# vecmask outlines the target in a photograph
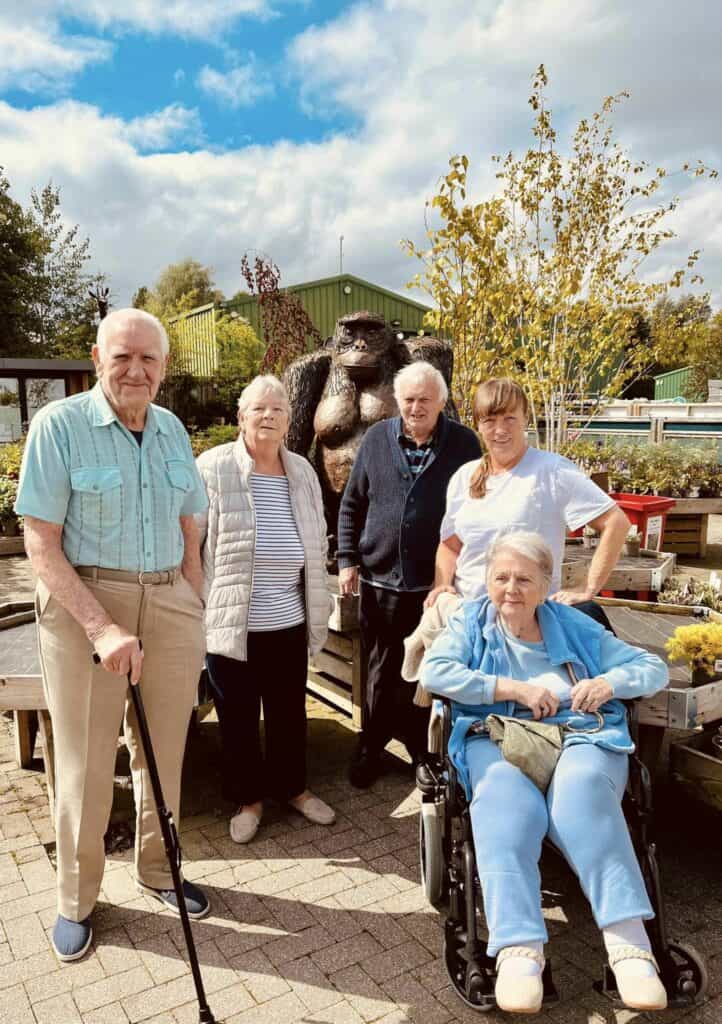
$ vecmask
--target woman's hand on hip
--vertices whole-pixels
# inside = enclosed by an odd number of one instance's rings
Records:
[[[529,683],[519,683],[519,692],[515,699],[517,703],[521,703],[532,711],[533,717],[537,720],[556,714],[559,704],[559,697],[546,687]]]
[[[571,690],[572,703],[570,708],[574,711],[595,712],[607,701],[615,695],[613,689],[604,677],[599,676],[591,679],[580,680]]]

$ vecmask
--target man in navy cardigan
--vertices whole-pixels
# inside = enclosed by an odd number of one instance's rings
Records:
[[[435,556],[449,479],[462,464],[480,457],[480,445],[475,433],[442,413],[449,393],[443,375],[428,362],[415,362],[399,371],[394,380],[394,393],[402,416],[381,421],[368,428],[359,450],[340,505],[338,532],[339,585],[342,595],[355,592],[360,584],[360,631],[367,664],[366,716],[359,747],[349,772],[350,782],[359,787],[369,786],[381,772],[381,754],[392,736],[403,740],[414,763],[425,754],[429,709],[413,705],[414,685],[402,680],[403,639],[415,629],[422,614],[424,599],[433,585]]]

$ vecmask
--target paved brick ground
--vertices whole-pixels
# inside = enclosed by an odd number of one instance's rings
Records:
[[[297,813],[271,809],[255,842],[244,848],[230,842],[227,832],[228,807],[217,798],[217,724],[205,721],[191,741],[185,766],[182,832],[187,876],[206,885],[214,905],[211,917],[194,928],[210,1002],[218,1020],[231,1024],[306,1022],[310,1024],[440,1024],[481,1020],[461,1004],[452,991],[440,958],[441,936],[438,916],[426,905],[417,882],[417,801],[408,767],[399,762],[369,793],[353,791],[342,775],[355,738],[346,719],[315,702],[310,702],[310,771],[314,789],[338,809],[338,821],[331,829],[309,825]],[[179,923],[134,889],[130,851],[109,856],[101,900],[94,916],[96,939],[91,954],[79,964],[59,966],[50,949],[48,933],[56,914],[51,830],[41,772],[17,770],[12,759],[11,720],[0,716],[0,1021],[4,1024],[195,1024],[197,1016]],[[710,957],[710,996],[705,1004],[690,1011],[656,1016],[671,1022],[684,1016],[689,1024],[719,1024],[722,1020],[722,879],[719,867],[719,819],[688,806],[675,820],[670,795],[663,792],[662,844],[665,849],[670,917],[675,933],[691,940]],[[648,1020],[645,1016],[615,1009],[590,988],[601,969],[601,944],[575,880],[556,858],[544,862],[545,911],[552,937],[549,947],[562,1002],[536,1019],[547,1024],[597,1024]],[[114,815],[128,816],[128,796],[119,791]],[[495,1024],[504,1018],[496,1013],[486,1019]]]

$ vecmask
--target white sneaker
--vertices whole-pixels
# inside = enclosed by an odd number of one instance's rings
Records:
[[[239,844],[245,844],[250,842],[254,837],[260,826],[261,816],[249,810],[245,810],[241,807],[238,813],[230,819],[229,828],[230,837],[235,842]]]
[[[290,801],[292,807],[301,813],[310,821],[315,824],[324,825],[332,825],[335,821],[335,813],[332,808],[319,798],[313,795],[310,795],[299,804],[294,801]]]

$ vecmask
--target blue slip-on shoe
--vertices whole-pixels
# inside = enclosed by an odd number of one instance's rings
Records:
[[[188,881],[183,880],[183,891],[188,917],[194,920],[199,920],[207,916],[210,910],[210,903],[206,895],[199,887]],[[143,894],[160,901],[172,912],[178,915],[180,914],[174,889],[159,889],[151,888],[138,880],[138,889]]]
[[[52,945],[58,959],[62,962],[71,962],[81,959],[89,949],[93,938],[93,933],[89,918],[81,922],[76,922],[58,915],[52,934]]]

